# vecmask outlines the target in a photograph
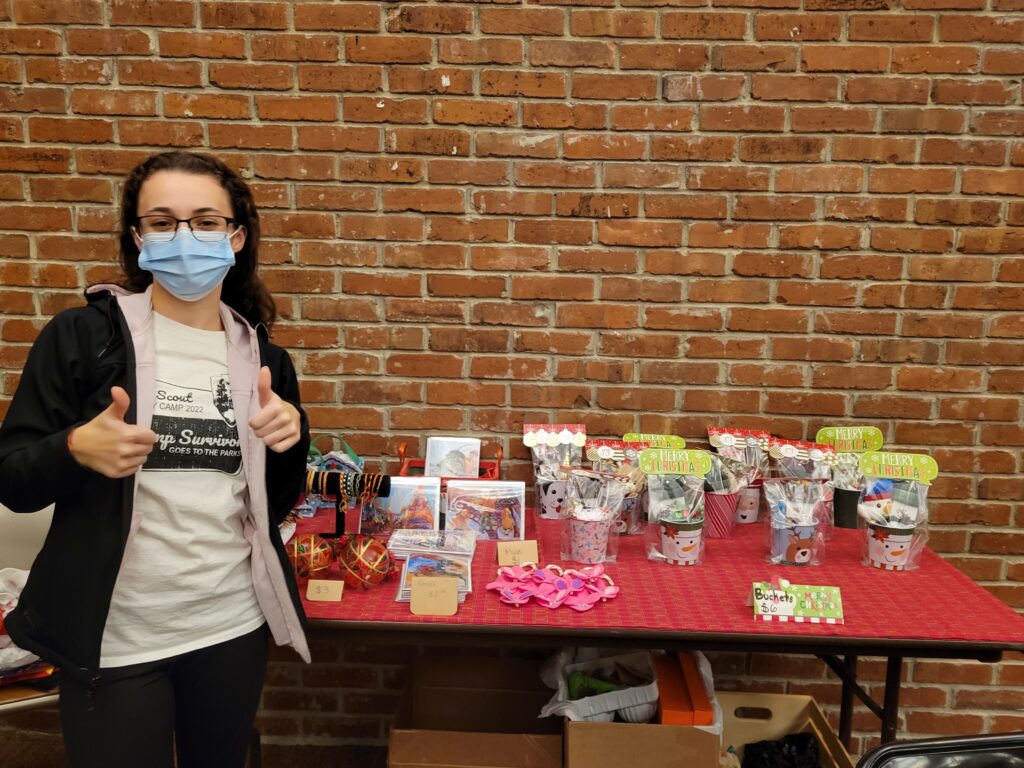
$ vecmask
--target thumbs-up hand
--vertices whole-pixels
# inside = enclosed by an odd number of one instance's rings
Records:
[[[301,436],[301,418],[296,408],[279,397],[271,388],[271,377],[269,368],[265,366],[259,370],[257,385],[260,411],[250,419],[249,424],[253,431],[272,451],[283,452],[297,443]]]
[[[111,404],[103,411],[88,422],[74,429],[69,439],[69,450],[78,463],[111,478],[122,478],[133,474],[139,470],[152,450],[158,437],[152,430],[125,422],[125,415],[130,405],[130,398],[123,388],[116,386],[111,388]]]

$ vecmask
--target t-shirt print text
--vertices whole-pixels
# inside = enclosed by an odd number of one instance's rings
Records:
[[[152,428],[159,440],[144,466],[145,470],[170,471],[217,471],[233,475],[241,470],[241,455],[228,377],[224,375],[210,377],[210,388],[191,387],[164,381],[157,381]]]

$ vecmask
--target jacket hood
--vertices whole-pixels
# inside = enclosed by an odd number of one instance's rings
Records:
[[[88,301],[94,301],[102,298],[108,294],[119,296],[125,296],[132,295],[132,292],[122,286],[111,283],[99,283],[90,286],[85,289],[85,295]]]
[[[254,327],[242,313],[221,301],[220,306],[220,315],[225,329],[232,325],[240,323],[244,326],[253,328],[258,338],[265,342],[270,340],[270,331],[263,323],[257,323]],[[109,297],[119,298],[137,295],[123,286],[119,286],[115,283],[98,283],[85,289],[85,298],[91,304]],[[152,296],[153,285],[140,293]]]

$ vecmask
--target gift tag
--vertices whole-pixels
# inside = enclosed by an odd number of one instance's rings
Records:
[[[338,580],[332,580],[310,579],[307,586],[306,599],[310,601],[337,602],[341,600],[345,582]]]
[[[539,562],[538,545],[536,540],[527,540],[523,541],[511,541],[499,542],[497,546],[498,564],[502,566],[517,566],[526,563],[535,563]]]
[[[452,616],[456,614],[458,607],[458,578],[448,576],[412,576],[411,581],[411,612],[416,615],[433,616]]]
[[[759,582],[753,583],[753,596],[754,616],[756,620],[807,623],[844,624],[842,601],[839,587],[823,586],[795,585],[781,579],[778,584]]]

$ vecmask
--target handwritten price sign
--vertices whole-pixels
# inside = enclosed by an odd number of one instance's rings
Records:
[[[497,546],[498,564],[502,566],[517,566],[527,563],[537,563],[539,559],[537,540],[518,541],[499,542]]]
[[[452,616],[456,614],[458,607],[458,578],[448,576],[412,576],[411,581],[411,611],[414,615],[435,616]]]
[[[337,602],[341,600],[344,586],[344,582],[335,580],[326,580],[310,579],[308,583],[306,598],[310,601]]]
[[[840,588],[831,586],[796,585],[785,582],[778,584],[763,582],[753,583],[753,603],[755,619],[768,621],[772,620],[797,622],[839,624],[844,622]]]

